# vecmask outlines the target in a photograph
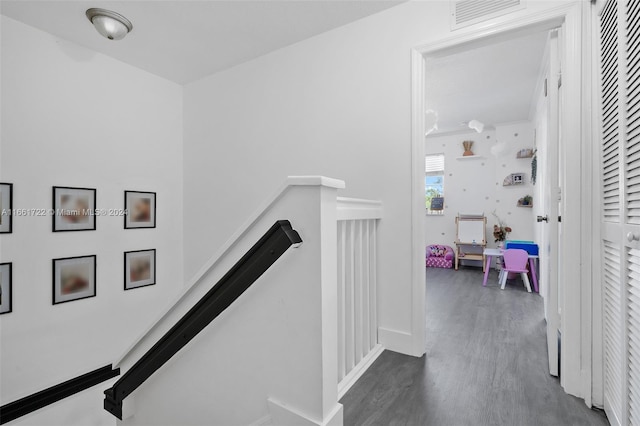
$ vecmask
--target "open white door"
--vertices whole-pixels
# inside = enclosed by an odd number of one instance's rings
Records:
[[[538,221],[540,240],[539,244],[540,252],[540,290],[545,300],[545,315],[547,323],[547,336],[549,371],[551,375],[558,376],[558,331],[560,327],[560,317],[558,309],[558,258],[559,254],[558,245],[558,220],[559,182],[558,167],[560,123],[559,90],[558,84],[560,72],[558,30],[550,31],[548,51],[549,55],[548,72],[546,82],[546,131],[544,135],[540,135],[540,143],[538,149],[539,161],[538,182],[542,189],[542,196],[540,213]]]

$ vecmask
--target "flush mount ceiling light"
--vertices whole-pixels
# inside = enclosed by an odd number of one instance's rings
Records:
[[[91,8],[86,11],[86,16],[92,23],[100,34],[111,40],[119,40],[125,37],[133,28],[132,23],[125,17],[115,12],[104,9],[96,8]]]

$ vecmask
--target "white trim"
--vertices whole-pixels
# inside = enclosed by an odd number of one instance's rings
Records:
[[[575,9],[575,4],[569,4],[505,22],[494,22],[488,23],[481,28],[477,30],[450,37],[436,42],[419,45],[411,50],[426,58],[436,58],[467,50],[519,36],[529,35],[546,30],[557,28],[562,25],[568,13]]]
[[[465,161],[468,160],[477,160],[486,159],[486,157],[481,155],[471,155],[467,156],[457,157],[454,159],[459,160]]]
[[[561,382],[567,392],[590,401],[591,383],[582,375],[591,365],[582,365],[585,360],[591,361],[590,355],[582,358],[581,354],[587,346],[591,350],[591,309],[581,310],[581,304],[585,301],[580,288],[591,289],[591,275],[584,275],[584,266],[592,262],[590,250],[584,250],[577,254],[570,252],[569,248],[575,248],[569,241],[582,241],[582,245],[591,248],[591,232],[581,232],[590,221],[592,214],[588,198],[580,196],[583,192],[580,177],[586,173],[585,166],[590,166],[590,153],[584,153],[580,145],[586,124],[580,120],[585,114],[581,99],[581,57],[582,49],[580,33],[581,27],[581,5],[579,1],[553,9],[504,22],[493,22],[476,31],[454,36],[438,42],[422,45],[412,49],[412,162],[413,180],[412,190],[414,207],[412,214],[413,249],[412,253],[414,310],[412,332],[416,333],[419,328],[418,321],[425,322],[425,317],[417,318],[418,304],[424,309],[424,270],[420,266],[420,274],[415,263],[425,247],[420,247],[424,217],[422,211],[418,214],[415,205],[422,203],[422,194],[417,191],[417,181],[422,179],[423,148],[426,129],[424,124],[425,74],[425,58],[433,58],[473,48],[507,38],[556,28],[565,24],[567,58],[563,65],[565,77],[564,82],[565,115],[564,122],[565,152],[580,152],[581,176],[568,181],[569,187],[565,187],[565,192],[577,191],[578,202],[570,206],[571,212],[581,218],[580,222],[572,225],[563,222],[563,259],[566,265],[563,278],[565,295],[563,310],[563,366]],[[581,271],[579,280],[566,271]],[[586,336],[583,330],[589,330]]]
[[[411,242],[412,299],[411,316],[411,337],[410,354],[419,357],[426,352],[426,318],[425,293],[426,287],[424,257],[424,251],[426,246],[425,231],[424,176],[425,138],[425,87],[426,71],[424,57],[420,51],[413,48],[411,52],[412,80],[412,126],[411,151],[412,155]],[[379,333],[379,342],[385,344],[383,337]]]
[[[133,343],[113,364],[115,367],[119,366],[126,357],[133,352],[144,339],[155,327],[161,323],[164,318],[170,314],[173,310],[207,274],[210,270],[214,268],[220,261],[251,228],[285,193],[290,187],[299,186],[322,186],[330,188],[341,189],[345,188],[345,181],[319,176],[289,176],[281,186],[263,203],[259,206],[249,218],[221,247],[204,265],[185,286],[181,294],[168,305],[157,318]]]
[[[580,261],[583,280],[583,291],[581,303],[581,353],[582,363],[580,375],[582,379],[580,386],[587,406],[591,407],[593,403],[594,354],[598,349],[594,342],[602,347],[602,343],[594,335],[594,320],[599,316],[592,303],[601,301],[599,297],[594,297],[594,289],[599,286],[594,279],[594,270],[599,273],[597,249],[601,240],[594,231],[598,229],[595,225],[600,223],[599,210],[592,207],[600,199],[599,192],[582,190],[581,233],[584,239],[584,248]],[[579,18],[582,32],[579,38],[580,43],[581,61],[580,65],[581,79],[579,89],[582,94],[581,105],[592,105],[594,96],[593,84],[589,85],[584,83],[596,81],[591,67],[592,59],[592,40],[591,13],[594,5],[590,2],[582,4],[583,12]],[[595,148],[600,144],[588,142],[581,147],[582,165],[581,182],[586,183],[580,188],[598,188],[590,185],[589,179],[599,176],[599,168],[593,169],[594,160],[599,158],[599,153],[595,154]],[[594,136],[592,122],[592,109],[582,107],[581,112],[581,141],[594,141]]]
[[[537,110],[537,102],[539,93],[541,93],[544,88],[545,83],[549,69],[549,44],[547,43],[544,50],[542,60],[542,64],[539,70],[536,85],[532,94],[530,109],[528,117],[529,122],[532,122],[535,118]]]
[[[283,403],[268,397],[267,402],[270,414],[271,424],[279,426],[343,426],[343,405],[338,402],[326,417],[325,419],[312,419],[294,407],[290,407]]]
[[[337,197],[337,221],[346,220],[379,219],[383,218],[383,206],[381,201],[353,198]]]
[[[465,128],[453,130],[446,130],[438,131],[440,130],[435,130],[427,135],[427,139],[434,137],[450,136],[468,134],[478,134],[475,130],[465,127]],[[495,132],[496,128],[494,124],[490,125],[486,125],[483,130],[482,134],[490,132]],[[498,126],[502,125],[502,123],[497,123]]]
[[[345,189],[345,182],[341,180],[327,177],[323,176],[289,176],[286,180],[284,186],[321,186],[338,189]]]
[[[406,353],[406,348],[411,347],[415,337],[412,334],[400,331],[388,329],[383,327],[378,327],[378,340],[380,344],[384,346],[385,349],[401,353]],[[426,323],[425,319],[422,321]],[[425,350],[423,350],[424,355]]]
[[[371,349],[371,350],[360,362],[357,366],[352,369],[338,384],[338,400],[340,400],[351,388],[357,381],[370,367],[375,361],[385,350],[383,346],[378,344]]]
[[[593,349],[591,382],[592,396],[592,405],[604,409],[604,336],[603,317],[604,311],[603,288],[603,271],[601,257],[602,226],[601,197],[592,197],[592,205],[591,210],[598,215],[599,220],[592,220],[593,228],[591,232],[595,237],[592,246],[592,337],[592,345]],[[590,120],[592,124],[591,134],[592,146],[592,170],[597,172],[592,173],[591,180],[592,187],[598,194],[602,194],[602,178],[600,170],[602,166],[600,150],[602,145],[596,141],[594,135],[601,135],[601,117],[599,97],[601,88],[599,75],[600,71],[599,58],[599,16],[605,1],[600,1],[592,5],[590,17],[592,32],[584,37],[591,42],[591,59],[592,93],[591,102],[592,108]]]

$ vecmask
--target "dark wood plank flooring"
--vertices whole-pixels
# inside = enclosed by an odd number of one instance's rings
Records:
[[[526,293],[520,279],[512,280],[502,292],[498,287],[496,273],[492,270],[487,288],[482,287],[482,271],[477,268],[462,268],[458,271],[433,268],[427,268],[427,357],[417,358],[386,351],[342,399],[345,425],[513,425],[608,425],[607,420],[602,411],[589,409],[582,400],[565,394],[557,379],[548,374],[543,300],[536,294]]]

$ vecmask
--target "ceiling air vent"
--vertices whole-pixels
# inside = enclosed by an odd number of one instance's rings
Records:
[[[525,0],[450,0],[451,10],[451,29],[454,30],[463,27],[486,21],[492,18],[525,8]]]

